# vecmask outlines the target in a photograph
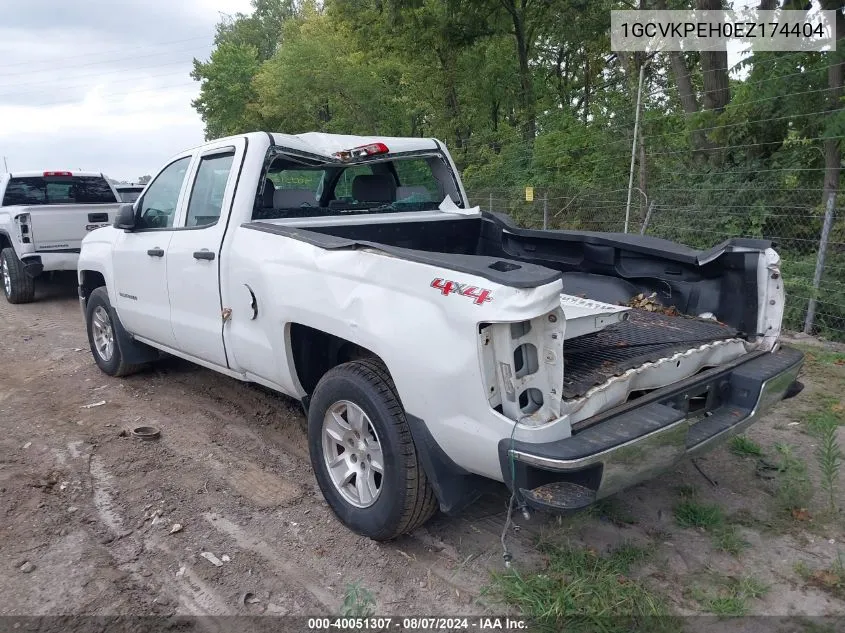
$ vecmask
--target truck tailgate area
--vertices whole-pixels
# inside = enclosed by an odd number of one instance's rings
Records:
[[[29,228],[35,251],[56,251],[79,250],[83,238],[91,231],[113,222],[119,203],[112,204],[69,204],[36,206],[24,208],[30,217]]]
[[[571,399],[583,396],[593,387],[604,383],[612,377],[651,362],[658,361],[714,341],[734,339],[741,336],[737,330],[716,321],[678,315],[674,316],[640,309],[632,309],[627,320],[608,326],[597,332],[567,340],[564,346],[564,372],[563,399]]]

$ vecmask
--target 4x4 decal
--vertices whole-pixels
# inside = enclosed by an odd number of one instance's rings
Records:
[[[439,290],[445,296],[452,294],[457,294],[467,297],[472,298],[475,304],[480,305],[488,301],[492,301],[492,291],[474,286],[467,283],[460,283],[440,278],[436,278],[431,282],[431,287]]]

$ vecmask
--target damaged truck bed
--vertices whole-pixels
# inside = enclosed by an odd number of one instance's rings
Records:
[[[583,396],[593,387],[606,383],[609,379],[646,364],[671,358],[680,353],[707,346],[718,341],[737,341],[739,333],[736,329],[715,321],[679,315],[673,316],[641,309],[632,309],[627,319],[596,332],[568,340],[564,347],[564,357],[565,369],[563,387],[563,399],[571,399]]]

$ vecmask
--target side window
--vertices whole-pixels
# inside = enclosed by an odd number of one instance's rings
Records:
[[[225,152],[202,157],[199,166],[190,197],[186,221],[186,227],[210,226],[216,224],[220,216],[225,192],[234,156],[233,150]]]
[[[191,157],[185,157],[175,161],[166,167],[147,188],[140,202],[138,215],[137,228],[172,228],[181,189],[190,163]]]
[[[357,165],[346,168],[341,174],[335,186],[335,191],[334,198],[338,200],[346,199],[352,201],[352,182],[357,175],[370,175],[373,173],[372,168],[368,165]]]
[[[398,160],[393,163],[399,180],[399,185],[397,189],[397,202],[437,202],[443,199],[442,187],[433,173],[429,161],[421,158]]]

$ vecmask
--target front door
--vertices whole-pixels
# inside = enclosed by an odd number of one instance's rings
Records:
[[[168,252],[167,270],[170,317],[177,349],[196,358],[223,367],[228,366],[223,338],[223,321],[219,282],[221,245],[226,228],[226,222],[235,186],[232,165],[239,162],[243,148],[230,145],[208,150],[199,156],[184,218],[173,235]]]
[[[113,255],[115,308],[124,327],[131,333],[166,346],[174,346],[174,338],[170,320],[170,309],[167,285],[167,254],[173,234],[173,225],[178,212],[186,175],[190,166],[191,156],[186,156],[173,161],[159,173],[136,205],[136,228],[130,232],[124,232],[116,243]]]

